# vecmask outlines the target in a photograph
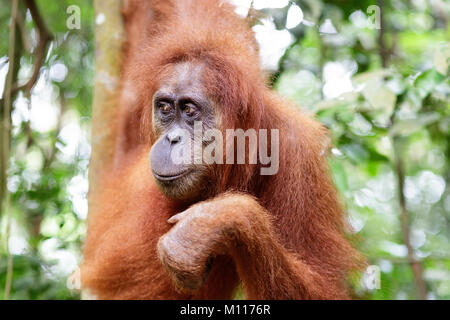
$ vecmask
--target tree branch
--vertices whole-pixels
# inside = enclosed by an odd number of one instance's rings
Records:
[[[32,47],[29,35],[26,28],[24,18],[22,14],[19,9],[16,19],[17,18],[16,22],[20,30],[20,34],[23,48],[25,49],[27,53],[31,53]]]
[[[36,82],[38,78],[40,70],[44,60],[47,46],[52,39],[52,37],[45,24],[41,16],[34,0],[25,0],[26,5],[28,9],[29,9],[35,25],[38,30],[39,38],[38,44],[34,52],[35,59],[33,68],[33,72],[29,80],[23,85],[19,86],[15,86],[12,91],[13,93],[20,90],[25,90],[30,91]]]
[[[388,66],[389,60],[389,51],[386,45],[384,37],[385,31],[384,9],[384,1],[382,0],[377,0],[377,4],[380,9],[380,28],[378,31],[378,49],[382,64],[382,67],[385,68]]]
[[[427,292],[426,283],[423,276],[423,268],[421,262],[417,260],[414,253],[414,249],[411,244],[410,237],[411,232],[409,214],[406,205],[406,200],[403,192],[404,188],[405,175],[404,174],[403,165],[399,148],[395,146],[398,145],[397,139],[399,139],[398,137],[394,139],[394,148],[396,156],[395,168],[397,176],[398,184],[398,188],[399,202],[401,209],[401,228],[403,241],[407,248],[408,254],[408,260],[412,270],[417,290],[418,299],[425,300],[427,296]]]
[[[4,96],[5,102],[3,112],[2,141],[2,156],[4,175],[6,177],[7,172],[10,148],[10,119],[12,90],[12,85],[14,74],[15,39],[16,23],[19,0],[13,0],[12,5],[9,41],[9,68],[6,83]],[[10,198],[10,194],[5,186],[5,202],[4,207],[7,213],[5,218],[7,219],[5,236],[6,240],[7,264],[7,269],[4,293],[4,299],[8,300],[10,295],[13,271],[13,257],[9,249],[9,240],[11,221]]]

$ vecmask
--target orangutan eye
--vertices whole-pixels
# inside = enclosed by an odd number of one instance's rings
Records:
[[[159,102],[158,105],[158,107],[161,113],[165,115],[169,114],[172,110],[172,107],[169,103],[165,102]]]
[[[189,117],[192,117],[196,115],[197,113],[197,109],[193,104],[189,103],[188,103],[184,105],[183,110],[184,114]]]

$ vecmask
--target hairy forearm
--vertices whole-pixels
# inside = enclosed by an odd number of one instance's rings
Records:
[[[215,257],[224,255],[232,257],[248,298],[253,299],[336,299],[345,298],[336,280],[328,279],[325,274],[326,270],[313,265],[302,258],[301,254],[287,250],[279,240],[272,223],[270,214],[252,197],[246,194],[238,193],[227,193],[213,199],[196,204],[185,211],[170,218],[168,222],[176,225],[160,239],[158,245],[158,250],[160,258],[179,288],[195,290],[201,287],[205,280],[211,263]],[[308,248],[298,248],[299,252]]]
[[[229,249],[237,268],[238,273],[243,283],[248,299],[337,299],[344,298],[325,277],[317,272],[313,266],[308,265],[295,253],[287,251],[277,238],[268,212],[253,199],[245,195],[237,195],[224,200],[223,207],[234,216],[229,218],[233,225]]]

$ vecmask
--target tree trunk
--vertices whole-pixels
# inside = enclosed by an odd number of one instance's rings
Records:
[[[121,0],[95,0],[94,5],[96,18],[95,19],[96,26],[95,31],[95,69],[94,100],[92,110],[91,149],[91,156],[89,172],[89,184],[90,192],[94,191],[98,176],[102,169],[108,166],[113,160],[116,138],[116,114],[118,110],[118,94],[119,76],[121,64],[121,49],[124,38],[123,23],[121,13]]]

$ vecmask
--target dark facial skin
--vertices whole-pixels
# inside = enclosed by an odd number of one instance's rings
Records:
[[[168,197],[181,200],[189,200],[197,198],[207,187],[207,178],[211,168],[202,162],[201,164],[194,163],[194,124],[197,120],[202,122],[203,131],[215,127],[213,104],[206,96],[201,78],[202,66],[189,63],[181,63],[174,67],[170,75],[161,85],[153,97],[153,129],[158,139],[153,145],[150,152],[150,159],[153,176],[162,192]],[[184,158],[181,161],[181,154]]]

